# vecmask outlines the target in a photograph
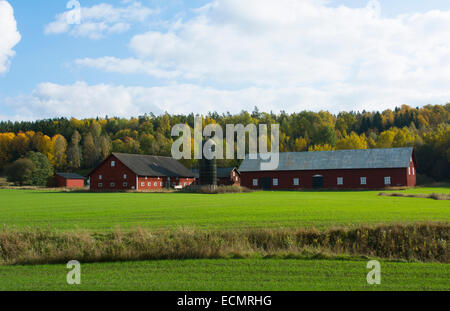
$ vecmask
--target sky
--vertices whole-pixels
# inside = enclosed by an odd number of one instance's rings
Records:
[[[113,1],[69,0],[32,1],[26,0],[0,0],[0,120],[32,120],[57,117],[77,118],[113,116],[128,117],[149,113],[160,114],[166,112],[178,114],[218,112],[238,113],[243,110],[252,111],[256,105],[260,111],[290,112],[327,110],[331,112],[393,109],[404,104],[415,107],[430,104],[444,104],[450,101],[450,0],[434,0],[206,0],[117,0]]]

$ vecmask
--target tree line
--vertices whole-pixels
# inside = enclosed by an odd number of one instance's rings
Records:
[[[351,149],[384,148],[415,146],[418,160],[418,172],[437,180],[449,179],[450,172],[450,104],[445,105],[429,105],[419,108],[414,108],[404,105],[393,110],[388,109],[381,112],[341,112],[337,115],[324,111],[317,112],[305,111],[289,114],[283,111],[278,114],[261,112],[256,108],[251,112],[243,111],[238,114],[226,114],[210,113],[203,117],[203,125],[218,123],[224,130],[226,124],[280,124],[280,151],[308,151]],[[171,129],[173,125],[182,123],[194,127],[194,114],[184,115],[171,115],[166,113],[162,115],[147,114],[134,118],[108,117],[82,120],[65,118],[18,122],[4,121],[0,122],[0,170],[4,170],[15,161],[26,158],[30,152],[44,154],[54,170],[67,171],[75,171],[92,168],[104,159],[112,152],[118,152],[170,156],[172,143],[176,137],[171,137]],[[220,160],[219,165],[226,166],[239,165],[239,160]],[[196,160],[182,160],[189,167],[197,165]]]

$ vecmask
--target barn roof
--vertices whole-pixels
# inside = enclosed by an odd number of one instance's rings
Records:
[[[230,177],[231,173],[235,168],[236,167],[226,167],[224,168],[217,168],[217,177],[219,178],[223,178]],[[199,178],[199,169],[197,168],[193,169],[192,168],[192,172],[196,178]]]
[[[313,152],[287,152],[279,153],[279,162],[278,171],[303,170],[322,170],[345,169],[362,169],[385,168],[404,168],[408,167],[413,153],[413,147],[405,148],[373,149],[351,150],[319,151]],[[261,159],[258,155],[258,159],[250,159],[247,154],[239,169],[242,172],[246,172],[261,171]]]
[[[80,179],[84,180],[86,178],[82,176],[75,173],[64,173],[58,172],[55,174],[66,179]]]
[[[189,170],[176,160],[170,157],[157,156],[149,155],[127,154],[121,153],[113,153],[113,155],[121,161],[125,165],[136,174],[140,176],[170,177],[195,177],[190,170]]]

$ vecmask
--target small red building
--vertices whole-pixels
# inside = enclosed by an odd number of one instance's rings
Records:
[[[150,191],[170,187],[179,187],[184,188],[194,182],[194,176],[191,171],[186,168],[175,159],[168,157],[133,154],[113,153],[99,165],[89,174],[90,186],[90,191],[114,191],[129,190]]]
[[[85,185],[85,179],[84,177],[74,173],[56,173],[55,176],[57,182],[57,186],[59,187],[74,188],[83,188]]]
[[[217,168],[217,184],[218,186],[229,185],[240,185],[240,174],[239,170],[235,167],[230,167],[228,168]]]
[[[305,152],[293,152],[279,153],[279,164],[276,170],[261,170],[261,158],[251,159],[247,155],[239,169],[241,176],[241,185],[253,189],[318,189],[322,188],[329,189],[375,189],[400,186],[412,187],[416,185],[416,160],[414,148],[404,148],[376,149]]]

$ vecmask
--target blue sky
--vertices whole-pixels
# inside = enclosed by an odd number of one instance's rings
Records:
[[[129,116],[151,112],[183,113],[216,111],[233,113],[256,106],[265,111],[328,110],[334,112],[342,110],[372,110],[390,108],[404,104],[415,106],[450,102],[449,79],[445,73],[450,67],[450,1],[439,0],[363,1],[264,0],[168,1],[133,0],[101,1],[81,0],[81,25],[65,25],[66,1],[0,0],[0,88],[0,119],[29,120],[61,116],[82,118],[108,115]]]

